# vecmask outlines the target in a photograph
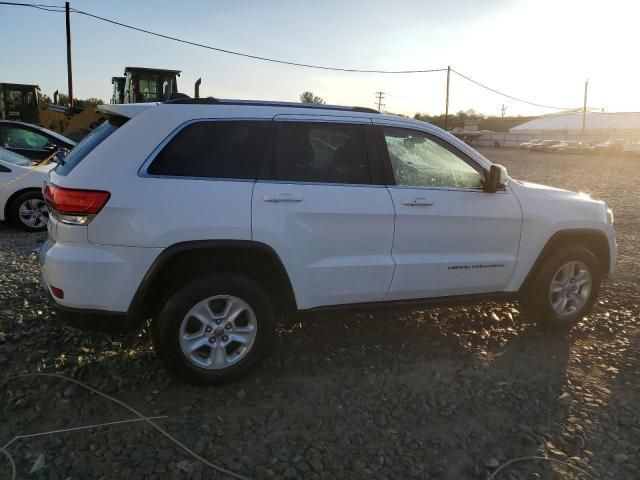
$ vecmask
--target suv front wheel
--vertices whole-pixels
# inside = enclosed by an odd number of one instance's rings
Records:
[[[521,300],[521,305],[526,316],[544,325],[554,328],[567,329],[573,326],[590,311],[600,290],[601,274],[596,258],[589,250],[583,247],[562,247],[547,257],[536,271],[535,276],[523,293]]]
[[[187,284],[171,296],[162,310],[154,326],[153,337],[156,353],[170,372],[183,380],[196,385],[208,385],[234,380],[249,372],[259,359],[268,351],[274,333],[274,317],[268,297],[260,287],[250,279],[239,275],[220,275],[203,276]]]

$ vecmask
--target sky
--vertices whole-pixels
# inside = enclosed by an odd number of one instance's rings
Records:
[[[540,104],[575,108],[582,107],[584,83],[589,78],[589,107],[610,111],[640,111],[638,84],[640,65],[633,49],[640,11],[640,3],[635,0],[592,1],[588,0],[366,0],[191,0],[187,1],[143,0],[71,0],[71,7],[138,27],[221,48],[290,61],[350,68],[396,70],[450,67],[497,90]],[[445,111],[446,72],[409,74],[377,74],[322,71],[263,62],[215,52],[132,31],[75,13],[71,18],[74,96],[78,98],[99,97],[107,102],[111,96],[111,77],[122,75],[125,65],[180,69],[179,90],[192,96],[194,81],[202,77],[201,95],[228,98],[295,101],[304,90],[311,90],[329,103],[375,107],[375,91],[385,91],[384,110],[409,115],[419,112],[439,114]],[[36,83],[48,94],[67,91],[64,14],[0,5],[0,44],[4,45],[0,73],[0,82]],[[499,96],[452,74],[450,88],[450,113],[471,108],[486,115],[498,115],[504,103],[507,115],[537,115],[555,112]],[[65,4],[57,0],[40,0],[49,4]]]

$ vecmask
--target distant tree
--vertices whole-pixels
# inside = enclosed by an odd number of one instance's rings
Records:
[[[104,104],[104,101],[100,99],[92,97],[87,99],[80,99],[74,98],[74,107],[80,108],[82,109],[88,107],[86,106]],[[59,94],[58,99],[58,103],[61,105],[69,105],[69,99],[68,95],[64,94]]]
[[[448,119],[447,126],[449,130],[457,127],[461,128],[465,128],[465,123],[469,120],[479,120],[478,128],[481,130],[488,130],[496,132],[508,132],[510,128],[530,120],[537,117],[519,116],[502,117],[494,116],[487,116],[480,114],[472,109],[464,111],[460,111],[455,114],[450,114]],[[445,117],[443,114],[439,115],[432,115],[416,113],[413,118],[433,124],[444,129],[445,121]]]
[[[304,91],[300,96],[300,100],[302,103],[306,103],[325,104],[325,100],[322,98],[313,94],[313,92],[309,91]]]
[[[103,105],[104,103],[105,102],[101,99],[92,97],[84,100],[83,101],[84,103],[88,105]]]
[[[58,104],[61,105],[68,105],[69,103],[69,96],[63,93],[59,93],[58,96]]]
[[[46,94],[45,94],[40,91],[38,91],[38,103],[41,105],[45,104],[52,103],[51,97],[50,97]]]

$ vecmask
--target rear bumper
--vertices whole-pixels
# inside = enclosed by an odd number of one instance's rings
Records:
[[[156,249],[150,249],[56,242],[49,239],[42,246],[39,253],[42,284],[59,319],[77,328],[110,333],[125,333],[136,329],[144,320],[128,312],[132,298],[141,280],[139,272],[144,273],[157,254]],[[64,291],[64,299],[55,298],[52,294],[51,285]]]
[[[42,277],[47,290],[51,291],[51,286],[61,289],[64,293],[64,297],[55,299],[56,303],[64,308],[116,312],[127,312],[134,296],[145,274],[162,249],[154,248],[131,247],[85,243],[58,242],[48,239],[41,248],[39,258]]]

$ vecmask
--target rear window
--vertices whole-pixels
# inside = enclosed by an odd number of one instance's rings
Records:
[[[129,119],[121,117],[112,117],[104,122],[92,131],[73,148],[69,154],[65,157],[64,162],[60,164],[56,167],[55,172],[60,175],[66,175],[76,166],[95,148],[113,133]]]
[[[270,122],[258,121],[200,121],[188,125],[175,135],[156,157],[147,170],[147,174],[162,176],[249,179],[255,179],[266,141]]]

